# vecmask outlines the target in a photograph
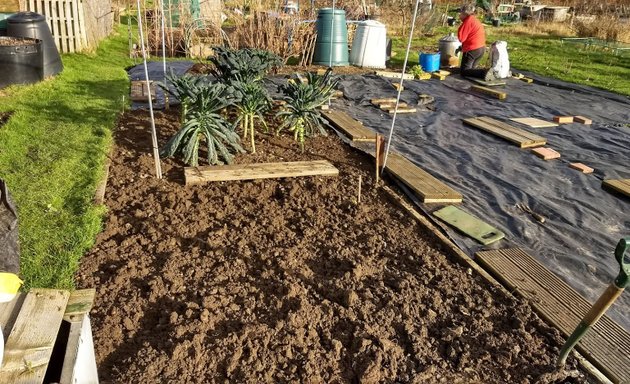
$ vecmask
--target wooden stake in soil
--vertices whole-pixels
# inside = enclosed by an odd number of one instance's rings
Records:
[[[361,197],[362,181],[362,177],[363,176],[359,175],[358,188],[358,192],[357,203],[359,204],[361,201]],[[378,171],[378,166],[377,169]]]
[[[380,179],[380,173],[379,168],[383,165],[384,161],[384,154],[383,150],[384,142],[384,136],[377,134],[375,138],[375,144],[376,149],[375,149],[376,171],[376,182],[378,183]]]

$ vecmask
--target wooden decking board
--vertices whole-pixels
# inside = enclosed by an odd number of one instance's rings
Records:
[[[352,141],[374,141],[376,133],[370,129],[364,126],[344,112],[336,110],[329,110],[322,112],[322,115],[330,124],[344,132]]]
[[[399,154],[390,153],[387,160],[386,168],[420,196],[423,203],[437,203],[441,202],[448,203],[459,203],[463,199],[462,195],[449,187]]]
[[[528,299],[539,314],[557,327],[566,336],[572,333],[574,329],[591,307],[587,301],[564,282],[529,255],[520,249],[504,249],[478,252],[476,256],[482,266],[489,270],[506,285]],[[614,382],[624,382],[630,378],[630,334],[608,317],[604,315],[581,340],[577,348],[596,366]]]
[[[475,85],[474,85],[470,87],[471,90],[491,96],[500,100],[504,100],[507,98],[507,94],[504,92],[497,91],[486,87]]]
[[[192,185],[205,183],[215,181],[225,181],[246,180],[270,178],[296,177],[305,176],[338,176],[338,170],[329,162],[325,160],[317,160],[315,161],[283,162],[275,163],[261,163],[238,165],[191,167],[185,168],[185,175],[186,185]]]
[[[612,190],[630,197],[630,179],[607,179],[602,182],[602,186],[603,188]]]
[[[475,117],[462,120],[464,123],[492,134],[516,144],[522,148],[526,148],[540,146],[546,144],[546,139],[536,135],[520,129],[501,122],[488,117]]]
[[[510,118],[510,120],[535,128],[540,128],[557,127],[558,125],[557,123],[544,120],[536,118],[529,117],[525,117],[523,118]]]

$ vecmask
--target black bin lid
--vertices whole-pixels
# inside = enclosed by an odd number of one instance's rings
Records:
[[[11,16],[7,19],[7,23],[15,24],[20,23],[26,23],[41,22],[46,20],[45,16],[34,12],[21,12],[15,14]]]

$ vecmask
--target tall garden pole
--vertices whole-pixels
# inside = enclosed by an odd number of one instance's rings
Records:
[[[383,173],[385,169],[386,164],[390,147],[398,110],[400,99],[401,94],[403,87],[403,82],[410,51],[410,47],[413,36],[417,15],[419,3],[419,0],[416,0],[413,16],[413,20],[411,26],[406,53],[399,84],[395,108],[392,122],[389,134],[383,163],[381,173]]]
[[[162,48],[163,70],[163,80],[167,79],[166,78],[166,61],[165,40],[165,19],[164,2],[165,1],[161,0],[159,1],[161,20],[161,28]]]
[[[157,139],[154,114],[153,109],[152,98],[146,56],[146,49],[144,43],[143,24],[142,26],[141,7],[140,0],[137,0],[138,14],[138,20],[140,36],[140,41],[142,52],[145,76],[145,83],[148,91],[147,96],[149,105],[151,125],[152,143],[156,175],[158,179],[162,179],[162,174]]]

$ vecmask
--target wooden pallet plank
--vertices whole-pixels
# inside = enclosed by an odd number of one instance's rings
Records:
[[[66,291],[47,289],[33,289],[27,294],[23,304],[5,346],[5,353],[3,365],[0,369],[0,383],[42,383],[45,375],[52,351],[63,316],[70,293]]]
[[[386,168],[416,193],[421,199],[423,203],[457,203],[461,202],[463,198],[461,194],[440,181],[401,155],[394,153],[389,153]]]
[[[630,179],[606,179],[608,180],[603,180],[602,184],[602,188],[616,192],[624,195],[630,197]]]
[[[397,72],[383,71],[375,71],[375,74],[382,77],[400,79],[401,75],[402,74]],[[406,80],[413,80],[414,76],[411,74],[403,74],[403,78]]]
[[[475,85],[474,85],[470,87],[470,89],[476,92],[485,94],[491,96],[500,100],[505,100],[507,97],[507,93],[499,91],[494,90],[486,87]]]
[[[592,306],[587,301],[554,274],[549,271],[532,257],[520,249],[503,249],[499,250],[484,251],[476,253],[476,259],[488,270],[507,286],[523,297],[529,300],[536,311],[544,318],[559,329],[566,336],[572,333],[575,327]],[[626,331],[607,316],[603,316],[582,339],[578,345],[577,349],[614,382],[621,382],[628,377],[630,370],[630,336]]]
[[[533,128],[538,128],[557,127],[558,125],[557,123],[544,120],[536,118],[526,117],[524,118],[510,118],[510,120],[526,125]]]
[[[433,215],[439,218],[443,221],[457,229],[466,235],[485,245],[491,244],[505,237],[504,233],[486,223],[472,215],[454,206],[447,206],[437,211],[433,212]]]
[[[489,118],[485,119],[481,118],[469,118],[463,120],[464,123],[492,134],[516,144],[521,148],[527,148],[541,146],[546,144],[546,138],[531,134],[518,128],[505,125],[498,125],[492,122],[493,119]]]
[[[331,125],[340,130],[353,141],[374,141],[375,136],[375,132],[364,126],[358,121],[349,116],[344,112],[336,110],[330,110],[322,113],[322,115]]]
[[[185,169],[185,175],[186,185],[195,185],[218,181],[229,181],[292,177],[315,176],[338,176],[338,170],[329,162],[325,160],[317,160],[313,161],[286,162],[272,163],[263,163],[238,165],[187,167]]]
[[[536,134],[509,124],[505,122],[486,116],[479,117],[480,120],[492,125],[503,130],[517,134],[531,140],[535,141],[543,139],[542,137]]]
[[[63,1],[64,7],[65,29],[66,33],[66,37],[68,41],[68,46],[69,52],[73,53],[76,52],[75,40],[74,35],[72,24],[72,19],[73,17],[71,9],[70,1],[65,0],[67,1]]]

